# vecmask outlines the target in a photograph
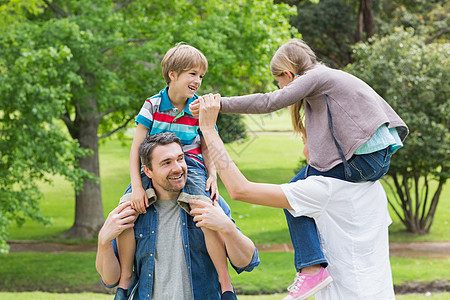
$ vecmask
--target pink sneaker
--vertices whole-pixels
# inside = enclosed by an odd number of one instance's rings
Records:
[[[318,273],[314,274],[307,274],[298,272],[295,278],[294,283],[287,288],[290,293],[285,297],[284,296],[283,300],[303,300],[308,298],[312,296],[325,287],[330,284],[333,280],[326,270],[322,267]]]

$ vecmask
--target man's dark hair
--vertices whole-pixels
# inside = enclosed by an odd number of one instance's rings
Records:
[[[152,160],[152,153],[154,149],[158,146],[162,146],[167,145],[173,143],[177,143],[182,147],[181,141],[174,133],[170,132],[163,132],[157,134],[149,135],[145,138],[141,145],[139,149],[139,153],[141,161],[141,163],[147,167],[152,170],[151,162]]]

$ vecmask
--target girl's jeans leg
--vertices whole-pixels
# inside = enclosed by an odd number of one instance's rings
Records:
[[[347,177],[342,163],[328,171],[324,172],[319,171],[308,165],[299,172],[291,181],[292,182],[304,179],[309,176],[318,175],[335,178],[352,182],[371,181],[376,181],[383,177],[387,172],[389,168],[391,155],[390,147],[373,153],[362,155],[354,155],[348,162],[352,173],[350,177]],[[298,271],[304,267],[314,265],[319,263],[326,268],[327,262],[320,247],[320,243],[316,226],[314,219],[304,216],[298,217],[294,217],[286,210],[284,210],[292,242],[295,252],[295,266]]]
[[[305,267],[320,264],[325,268],[328,264],[320,247],[320,243],[316,226],[314,219],[305,216],[297,217],[293,217],[288,210],[284,209],[285,214],[295,254],[294,260],[296,269],[298,271]],[[306,177],[306,166],[290,181],[293,182],[307,178]]]
[[[342,163],[325,172],[319,171],[310,166],[305,177],[316,175],[335,178],[351,182],[374,181],[381,179],[388,171],[390,164],[391,155],[390,147],[372,153],[352,156],[348,161],[349,166],[352,174],[348,177],[345,173],[344,167]]]

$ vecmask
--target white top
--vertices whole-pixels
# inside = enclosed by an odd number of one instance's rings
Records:
[[[382,300],[395,299],[389,257],[388,225],[392,222],[388,212],[386,195],[382,186],[378,181],[374,182],[353,183],[332,178],[317,176],[311,176],[302,181],[280,185],[292,208],[289,212],[294,216],[306,216],[314,218],[320,233],[321,245],[325,256],[329,263],[327,270],[334,280],[329,287],[316,294],[316,300],[328,299],[332,300],[341,299],[378,299]]]

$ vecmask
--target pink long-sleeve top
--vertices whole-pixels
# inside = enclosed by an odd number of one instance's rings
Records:
[[[327,111],[327,107],[324,95],[326,94],[331,112],[333,123],[334,135],[341,146],[345,157],[348,160],[360,146],[367,142],[381,125],[385,124],[390,128],[396,128],[402,142],[408,134],[408,128],[404,122],[382,97],[375,92],[371,87],[358,78],[348,73],[317,64],[313,69],[309,70],[282,89],[272,92],[233,97],[222,97],[222,113],[236,113],[259,114],[272,112],[293,104],[304,98],[305,124],[308,140],[310,160],[308,164],[321,171],[327,171],[342,162],[331,133]]]

